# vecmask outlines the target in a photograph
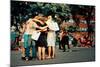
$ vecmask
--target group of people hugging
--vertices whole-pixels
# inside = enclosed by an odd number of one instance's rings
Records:
[[[53,19],[51,15],[49,16],[37,16],[29,18],[27,21],[23,22],[20,28],[20,36],[21,38],[20,43],[21,49],[22,59],[24,60],[28,60],[26,61],[31,60],[33,59],[31,58],[38,58],[38,60],[41,60],[53,58],[55,57],[55,47],[56,37],[56,33],[54,32],[58,31],[51,28],[53,27],[50,28],[50,24],[52,26],[53,23],[56,23]]]

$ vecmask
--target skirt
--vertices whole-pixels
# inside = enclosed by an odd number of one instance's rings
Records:
[[[55,46],[56,38],[56,36],[55,32],[51,31],[49,31],[47,35],[47,46]]]
[[[39,39],[37,40],[36,45],[38,47],[47,47],[47,37],[46,33],[42,32],[40,35]]]

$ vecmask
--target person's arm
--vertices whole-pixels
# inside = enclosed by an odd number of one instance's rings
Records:
[[[42,24],[44,23],[42,21],[37,19],[33,19],[33,21],[40,22]]]
[[[37,25],[36,22],[33,22],[34,28],[37,28],[42,30],[47,28],[49,26],[46,26],[42,27]]]
[[[34,28],[41,29],[43,29],[41,27],[36,24],[36,22],[32,22],[34,23],[32,24]]]
[[[41,27],[42,30],[47,29],[48,26],[43,26],[45,27]]]

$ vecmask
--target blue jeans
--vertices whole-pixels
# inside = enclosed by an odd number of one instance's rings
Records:
[[[24,35],[24,43],[25,53],[26,57],[29,57],[30,55],[30,48],[32,48],[32,57],[35,58],[36,58],[36,54],[35,41],[33,39],[31,44],[30,42],[31,40],[31,35],[25,34]]]
[[[24,34],[24,43],[25,53],[26,57],[29,57],[30,47],[30,36],[28,34]]]
[[[35,58],[36,58],[36,51],[35,42],[36,41],[32,40],[32,45],[31,43],[30,48],[32,48],[32,57]]]

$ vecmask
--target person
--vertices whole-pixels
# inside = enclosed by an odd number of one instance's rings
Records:
[[[28,36],[26,36],[27,43],[28,45],[26,49],[26,56],[28,56],[28,60],[33,60],[31,59],[36,58],[36,50],[35,46],[36,48],[36,43],[34,42],[36,42],[33,38],[32,40],[32,35],[34,32],[35,30],[36,32],[36,28],[39,29],[41,29],[41,27],[39,27],[36,23],[37,19],[39,21],[38,19],[34,18],[30,18],[27,22],[26,32],[28,33]],[[33,36],[35,36],[34,34]],[[34,20],[35,20],[35,21],[34,22]]]
[[[80,44],[82,45],[79,46],[84,47],[85,47],[86,43],[86,39],[83,35],[80,39],[79,37]]]
[[[64,29],[63,32],[61,42],[63,48],[63,52],[67,51],[66,50],[65,45],[69,46],[68,47],[68,49],[70,49],[69,42],[69,38],[67,33]]]
[[[37,48],[38,46],[38,59],[40,60],[44,60],[45,58],[45,48],[47,47],[47,43],[46,38],[47,40],[47,35],[46,30],[47,32],[47,27],[46,23],[40,20],[41,19],[34,18],[33,21],[37,23],[36,24],[41,28],[39,29],[40,28],[36,28],[36,30],[40,30],[41,33],[37,41],[36,42]]]
[[[86,42],[85,47],[90,48],[88,47],[92,47],[92,42],[91,37],[87,35],[86,37],[85,35]]]
[[[24,39],[23,40],[23,36],[25,29],[25,24],[24,21],[19,29],[20,34],[19,39],[19,45],[21,52],[21,54],[22,58],[21,56],[22,60],[25,60],[25,49],[23,45]]]
[[[73,40],[73,37],[71,33],[68,33],[68,52],[72,52],[71,47],[72,45],[73,47],[73,42],[72,44]]]
[[[16,37],[16,32],[14,28],[13,27],[12,25],[11,32],[11,50],[14,50],[16,47],[16,39],[17,35]]]
[[[25,26],[25,31],[23,36],[24,40],[24,44],[25,52],[25,57],[26,61],[30,60],[30,55],[32,55],[30,52],[31,41],[32,42],[31,36],[33,32],[32,25],[33,24],[32,19],[30,19],[26,21]]]
[[[28,22],[30,27],[29,28],[30,33],[29,36],[29,60],[33,60],[31,59],[36,58],[36,51],[35,44],[35,40],[31,38],[33,33],[35,30],[35,29],[37,26],[35,23],[35,21],[34,23],[32,18],[28,18],[30,19],[26,22]]]
[[[23,36],[24,40],[24,44],[25,52],[25,60],[28,61],[29,59],[29,44],[30,46],[29,39],[30,39],[29,36],[29,23],[26,22],[25,27],[25,31]]]
[[[55,56],[55,48],[56,36],[55,30],[48,29],[47,36],[47,40],[48,52],[48,58],[47,56],[48,59],[56,57]],[[52,23],[56,23],[53,21],[52,22],[52,17],[50,16],[48,16],[48,18],[47,23],[49,19],[50,21],[48,22]]]
[[[62,43],[61,42],[62,38],[63,30],[60,30],[58,37],[59,37],[59,49],[62,49]]]
[[[74,47],[76,47],[78,43],[78,41],[74,36],[73,39],[72,43]]]

